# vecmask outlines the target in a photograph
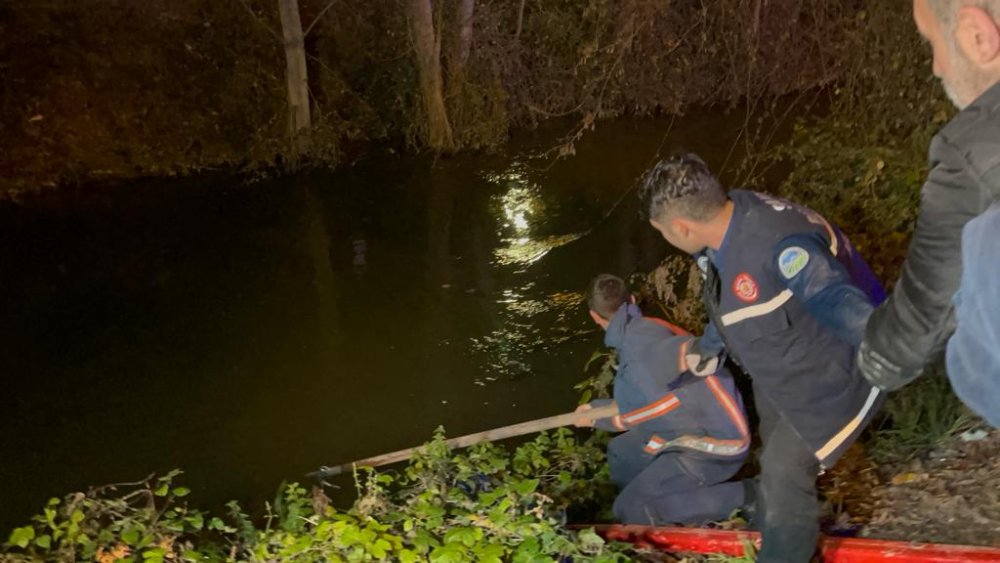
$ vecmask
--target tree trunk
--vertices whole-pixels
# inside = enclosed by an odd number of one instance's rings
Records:
[[[430,148],[438,152],[451,151],[454,147],[453,136],[444,101],[441,62],[441,35],[435,33],[432,0],[407,0],[416,61],[418,69],[421,93],[427,120],[427,141]]]
[[[309,129],[311,125],[310,108],[308,88],[308,78],[304,40],[297,0],[278,0],[286,56],[290,122],[290,128],[293,133]]]
[[[452,56],[453,74],[462,75],[470,55],[473,32],[473,26],[475,11],[475,0],[459,0],[458,17],[459,30],[458,39],[455,45],[455,51]]]

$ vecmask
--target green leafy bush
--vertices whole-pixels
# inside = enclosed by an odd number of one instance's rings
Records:
[[[512,453],[495,444],[482,444],[457,453],[447,448],[442,431],[400,472],[360,469],[355,475],[358,499],[349,510],[336,509],[318,486],[311,491],[298,484],[287,485],[267,508],[261,523],[250,518],[236,503],[229,503],[229,513],[222,517],[188,507],[184,499],[190,491],[173,483],[179,471],[131,484],[108,486],[50,501],[29,525],[13,530],[0,556],[4,562],[95,560],[103,562],[222,561],[514,561],[629,561],[641,557],[630,544],[608,544],[591,529],[572,530],[565,527],[565,511],[570,505],[589,501],[606,502],[614,491],[609,481],[600,439],[578,440],[565,428],[523,444]]]

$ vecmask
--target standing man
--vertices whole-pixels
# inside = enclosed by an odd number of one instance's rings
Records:
[[[881,389],[893,390],[918,377],[930,359],[947,345],[946,365],[951,384],[961,399],[995,426],[1000,426],[1000,284],[997,267],[1000,262],[1000,61],[1000,0],[914,0],[913,8],[916,25],[933,49],[933,73],[941,80],[950,99],[961,111],[934,137],[929,150],[930,172],[922,190],[919,219],[900,278],[890,299],[871,316],[857,359],[866,379]]]
[[[723,350],[752,377],[763,448],[760,458],[761,471],[756,514],[763,535],[759,562],[806,563],[815,551],[819,529],[815,479],[824,468],[831,467],[869,421],[882,399],[880,392],[863,379],[853,360],[871,309],[885,298],[880,285],[845,236],[814,211],[753,191],[733,190],[728,194],[699,157],[689,154],[659,162],[646,174],[641,190],[643,209],[652,224],[672,246],[695,256],[706,278],[703,298],[710,318],[703,335],[692,344],[686,356],[687,367],[697,374],[715,369]]]

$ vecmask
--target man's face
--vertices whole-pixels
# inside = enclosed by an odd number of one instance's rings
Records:
[[[913,18],[920,33],[931,46],[933,54],[933,73],[940,79],[949,98],[957,108],[963,109],[977,98],[997,80],[995,54],[991,55],[989,47],[983,43],[994,29],[985,29],[981,26],[970,25],[970,21],[982,23],[982,18],[969,19],[969,13],[965,12],[965,17],[960,16],[954,32],[943,28],[927,0],[913,0]],[[995,28],[990,18],[989,25]]]

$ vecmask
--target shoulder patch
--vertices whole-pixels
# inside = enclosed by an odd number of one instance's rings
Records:
[[[801,271],[808,264],[809,258],[808,252],[804,249],[798,246],[793,246],[787,248],[780,253],[778,260],[779,269],[784,278],[791,279]]]

